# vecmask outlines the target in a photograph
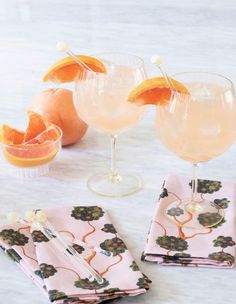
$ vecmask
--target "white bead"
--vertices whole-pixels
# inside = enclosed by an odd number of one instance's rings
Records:
[[[28,222],[32,222],[35,221],[36,217],[35,212],[33,211],[27,211],[25,214],[25,218]]]
[[[57,51],[64,52],[66,52],[68,50],[68,46],[66,42],[62,41],[60,42],[58,42],[56,46]]]
[[[158,66],[161,65],[162,61],[160,56],[158,55],[153,55],[151,58],[151,63],[152,63]]]
[[[36,214],[36,220],[41,223],[43,223],[47,220],[47,216],[44,212],[40,211],[39,210]]]
[[[9,214],[8,212],[7,219],[10,223],[14,223],[18,222],[19,218],[18,214],[15,212],[10,212]]]

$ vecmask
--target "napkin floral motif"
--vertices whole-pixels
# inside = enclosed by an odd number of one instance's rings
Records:
[[[103,279],[103,283],[99,283],[95,280],[90,281],[87,277],[83,277],[79,271],[68,261],[63,253],[58,252],[55,248],[52,241],[47,238],[42,231],[33,229],[29,225],[17,224],[6,226],[0,230],[0,243],[1,247],[12,260],[46,293],[50,301],[58,304],[73,303],[97,303],[108,300],[126,296],[133,296],[145,293],[149,286],[150,280],[141,273],[135,261],[134,261],[125,244],[118,234],[105,211],[100,206],[78,206],[71,208],[61,208],[43,211],[47,214],[47,217],[60,234],[70,239],[74,249],[97,271]],[[102,249],[112,253],[111,258],[96,252],[75,243],[77,238],[85,243]]]
[[[235,185],[218,181],[204,180],[199,180],[197,190],[202,200],[205,198],[214,202],[217,206],[225,211],[225,218],[218,224],[210,228],[196,230],[187,225],[192,220],[192,216],[191,212],[186,220],[179,219],[184,212],[181,207],[181,203],[183,199],[190,196],[191,183],[187,179],[174,176],[170,176],[163,185],[162,193],[160,195],[158,204],[152,221],[145,251],[142,257],[143,260],[154,262],[164,265],[179,265],[186,266],[219,267],[230,268],[234,266],[235,258],[235,239],[236,235],[235,220]],[[198,220],[202,226],[208,226],[220,216],[217,212],[215,213],[203,213],[199,215]],[[169,204],[176,200],[180,202],[178,207],[167,208]],[[168,216],[174,219],[170,222],[165,214],[167,209]]]

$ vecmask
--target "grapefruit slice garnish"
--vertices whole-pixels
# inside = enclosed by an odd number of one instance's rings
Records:
[[[45,82],[50,81],[57,83],[62,83],[71,82],[75,80],[78,74],[78,72],[83,70],[84,68],[82,67],[77,63],[70,57],[66,57],[66,58],[60,60],[51,66],[47,71],[43,77],[43,81]],[[99,73],[106,73],[106,69],[103,63],[98,59],[90,56],[80,55],[76,55],[79,59],[85,63],[92,71]]]
[[[149,104],[158,105],[163,105],[167,103],[170,99],[173,91],[168,85],[163,77],[155,77],[157,78],[152,78],[144,80],[143,82],[131,91],[128,97],[128,101],[140,105],[145,105]],[[189,93],[185,86],[181,83],[171,78],[171,80],[175,89],[178,93],[189,95]]]

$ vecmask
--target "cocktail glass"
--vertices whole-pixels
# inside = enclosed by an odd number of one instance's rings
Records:
[[[109,135],[111,140],[111,163],[109,171],[96,174],[89,178],[88,183],[88,188],[92,191],[103,196],[118,197],[129,195],[141,190],[143,183],[139,177],[125,172],[118,171],[116,167],[116,159],[115,150],[117,136],[139,122],[145,113],[145,107],[141,107],[132,104],[127,101],[127,97],[131,89],[132,89],[144,80],[146,77],[143,60],[137,56],[119,53],[107,53],[94,55],[105,64],[108,74],[96,73],[92,71],[85,70],[78,75],[75,88],[75,106],[81,118],[91,127],[101,132]]]
[[[168,206],[166,211],[169,218],[174,221],[177,219],[173,215],[176,211],[180,217],[182,222],[186,222],[186,226],[193,228],[208,228],[216,225],[220,223],[224,217],[224,211],[215,203],[204,198],[200,192],[204,192],[204,188],[203,181],[197,179],[197,173],[198,165],[207,161],[221,154],[227,150],[235,140],[236,136],[236,102],[233,84],[228,78],[220,75],[209,73],[190,73],[184,73],[176,74],[172,77],[184,84],[190,93],[190,95],[186,95],[175,92],[172,93],[171,99],[166,105],[157,107],[156,114],[156,129],[160,139],[167,148],[181,158],[192,163],[193,169],[193,175],[191,184],[192,190],[192,197],[184,200],[177,200]],[[208,193],[212,193],[218,190],[219,184],[216,182],[211,184]]]

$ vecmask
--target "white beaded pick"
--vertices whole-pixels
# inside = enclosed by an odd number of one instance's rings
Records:
[[[56,46],[57,51],[64,52],[69,56],[78,64],[84,69],[87,70],[92,71],[91,68],[78,57],[69,49],[69,45],[66,42],[62,41],[60,42],[58,42]]]
[[[57,43],[56,48],[57,51],[64,52],[68,51],[68,47],[69,48],[67,43],[63,41],[61,41]]]
[[[163,69],[161,57],[158,55],[153,55],[151,58],[151,62],[157,67],[158,67],[162,74],[167,84],[171,90],[175,90],[174,84],[173,83],[171,79],[168,75],[164,68]]]
[[[17,223],[19,220],[19,215],[15,212],[10,212],[9,214],[8,212],[7,219],[10,223]]]
[[[36,220],[36,216],[34,211],[27,211],[25,214],[25,218],[28,222],[32,222]]]
[[[151,58],[151,63],[152,63],[157,66],[160,66],[162,62],[161,57],[158,55],[153,55]]]
[[[46,222],[47,218],[47,215],[42,211],[38,211],[36,214],[36,220],[41,223],[42,223]]]

